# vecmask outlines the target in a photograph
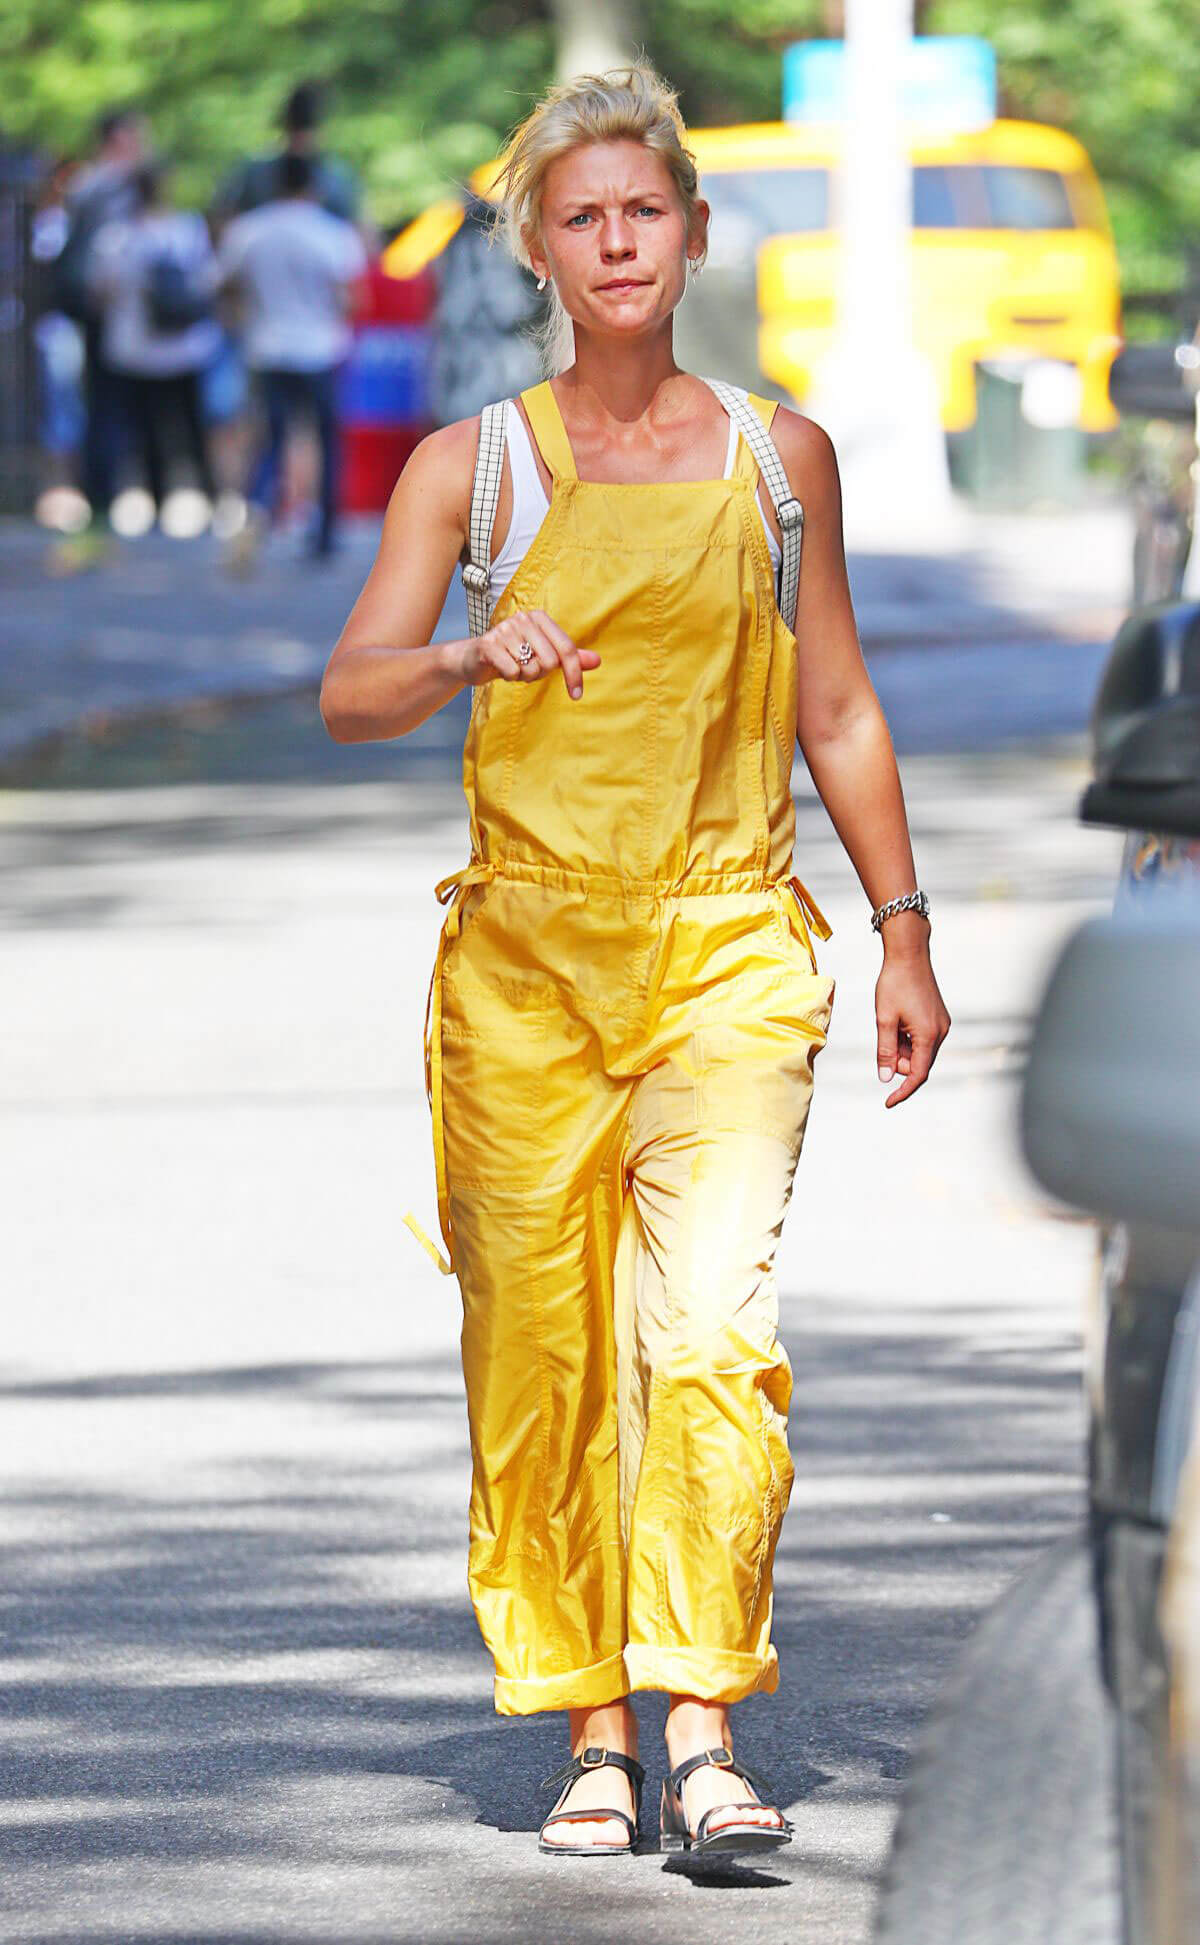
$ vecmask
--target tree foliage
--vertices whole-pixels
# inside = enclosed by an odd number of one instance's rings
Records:
[[[490,154],[554,71],[550,0],[0,0],[0,115],[7,140],[33,141],[48,153],[81,152],[98,109],[128,99],[145,104],[161,148],[177,160],[179,196],[203,204],[220,174],[238,157],[272,144],[283,94],[299,78],[327,78],[335,92],[326,140],[364,176],[370,210],[384,225],[400,222]],[[1189,245],[1200,236],[1200,147],[1192,137],[1200,80],[1200,0],[979,0],[922,0],[918,14],[923,31],[985,34],[998,49],[1004,111],[1066,126],[1085,142],[1105,183],[1128,283],[1166,288],[1181,279]],[[779,115],[782,53],[789,41],[838,28],[838,0],[644,0],[636,9],[645,51],[680,88],[685,114],[696,125]]]
[[[85,152],[96,113],[113,104],[140,103],[150,116],[156,143],[176,164],[178,196],[202,204],[233,161],[276,144],[280,103],[297,80],[314,78],[331,83],[332,101],[324,139],[362,173],[372,213],[382,221],[400,222],[493,151],[498,135],[517,119],[550,73],[552,37],[544,9],[525,0],[0,0],[0,119],[7,140],[31,140],[51,154]]]

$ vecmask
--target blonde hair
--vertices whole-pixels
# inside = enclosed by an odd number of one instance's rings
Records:
[[[556,160],[583,144],[599,141],[636,140],[662,157],[674,181],[690,236],[695,226],[699,196],[696,160],[684,141],[686,133],[676,93],[650,65],[640,61],[631,66],[577,77],[553,87],[511,134],[494,190],[499,207],[491,238],[503,237],[516,261],[530,269],[529,242],[540,238],[542,197],[547,170]],[[536,336],[545,371],[551,376],[573,362],[573,327],[551,282],[548,313]],[[702,263],[707,242],[696,260]]]

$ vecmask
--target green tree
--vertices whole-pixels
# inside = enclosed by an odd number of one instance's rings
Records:
[[[156,143],[176,163],[178,197],[193,203],[206,203],[219,175],[236,159],[276,143],[280,103],[295,81],[312,77],[332,84],[332,104],[324,140],[362,172],[372,213],[384,223],[404,220],[494,150],[498,134],[515,121],[550,74],[553,40],[543,9],[524,0],[303,0],[0,0],[0,116],[6,139],[32,141],[51,154],[86,152],[94,116],[111,103],[138,102],[149,114]]]
[[[0,0],[0,114],[7,139],[33,140],[49,153],[81,151],[96,112],[111,101],[138,100],[147,108],[161,149],[177,160],[180,198],[201,204],[234,159],[272,144],[280,101],[293,82],[310,76],[331,82],[335,100],[326,133],[329,145],[360,169],[372,214],[384,225],[398,224],[488,156],[554,73],[556,28],[566,15],[559,0],[112,0]],[[1166,293],[1184,283],[1192,246],[1200,241],[1200,146],[1192,135],[1200,84],[1200,0],[1010,0],[922,0],[917,14],[922,31],[981,33],[998,48],[1002,111],[1067,127],[1084,141],[1105,184],[1128,289]],[[840,0],[624,0],[613,16],[629,19],[646,52],[680,89],[685,115],[695,125],[779,116],[782,50],[795,38],[840,31]]]

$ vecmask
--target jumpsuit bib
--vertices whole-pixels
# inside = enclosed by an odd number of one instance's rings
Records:
[[[549,383],[522,394],[533,434],[554,479],[549,513],[492,618],[538,607],[603,658],[573,702],[560,676],[476,687],[464,756],[472,861],[437,888],[449,906],[431,986],[426,1045],[442,1235],[463,1296],[462,1352],[473,1460],[468,1580],[503,1714],[598,1705],[638,1688],[682,1692],[729,1703],[779,1682],[771,1631],[773,1554],[793,1475],[785,1430],[792,1374],[777,1332],[775,1253],[809,1114],[815,1057],[827,1039],[835,982],[819,972],[811,939],[830,930],[793,868],[796,639],[777,611],[771,560],[755,498],[760,474],[744,435],[730,479],[662,484],[581,483]],[[774,403],[749,399],[765,427]]]

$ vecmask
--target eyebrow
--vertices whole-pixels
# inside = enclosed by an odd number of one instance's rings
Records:
[[[668,194],[662,188],[633,190],[621,200],[628,202],[647,202],[653,200],[664,200]],[[566,199],[564,206],[578,210],[598,206],[599,199],[579,196],[574,196]]]

